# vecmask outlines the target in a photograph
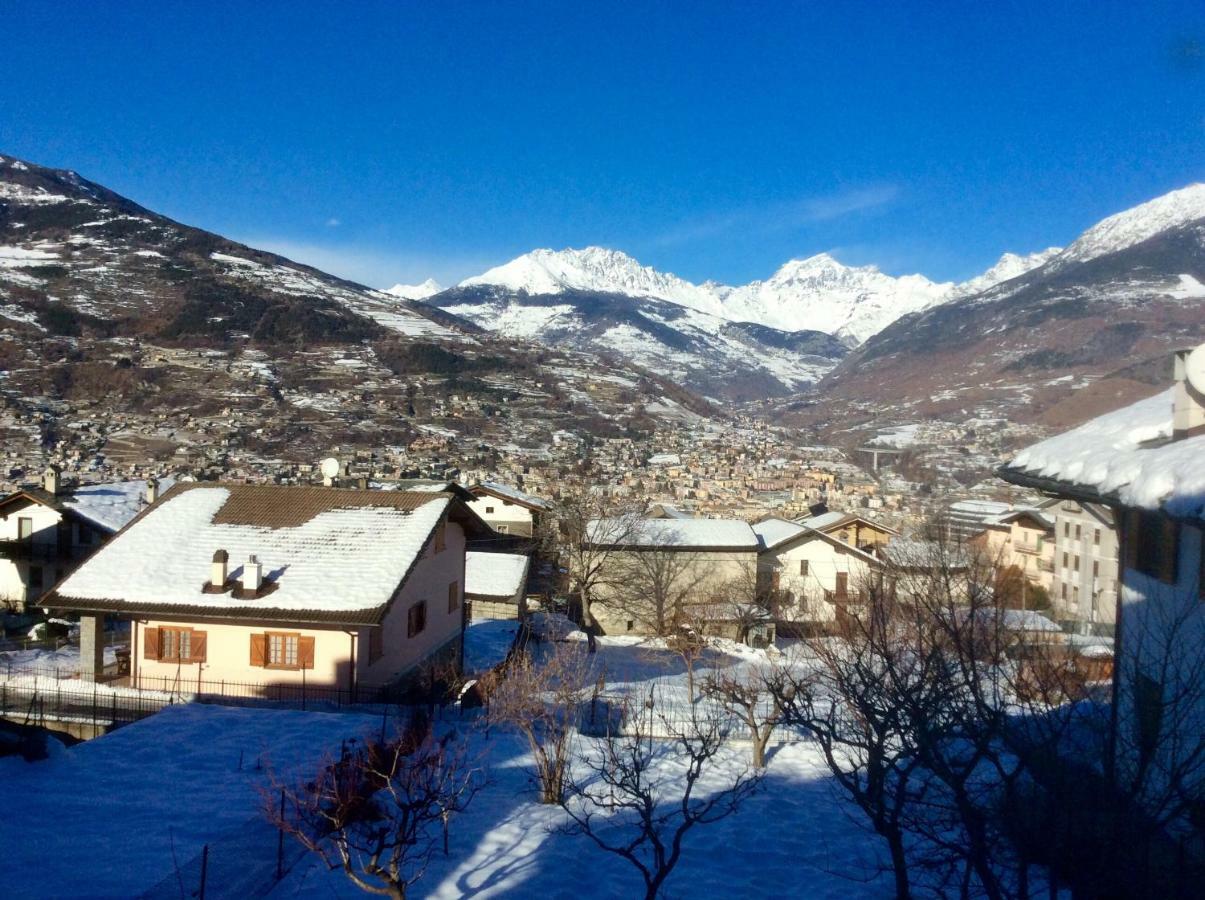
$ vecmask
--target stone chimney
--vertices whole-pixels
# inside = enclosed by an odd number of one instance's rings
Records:
[[[61,470],[56,465],[51,465],[46,470],[43,477],[43,488],[48,494],[57,495],[61,487]]]
[[[243,567],[242,578],[242,592],[244,597],[253,597],[257,595],[262,583],[262,566],[255,555],[250,555]]]
[[[1174,355],[1173,441],[1205,434],[1205,384],[1201,384],[1205,377],[1205,344],[1194,349],[1178,350]]]
[[[159,482],[155,477],[149,477],[146,482],[146,501],[148,505],[154,504],[157,500],[159,495]]]
[[[223,548],[215,551],[212,558],[210,583],[211,587],[221,590],[225,586],[227,579],[228,553]]]

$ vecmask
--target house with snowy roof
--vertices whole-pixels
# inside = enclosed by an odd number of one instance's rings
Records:
[[[535,534],[542,516],[549,512],[551,506],[547,501],[513,487],[496,482],[484,481],[468,489],[475,499],[469,503],[471,509],[497,533],[529,538]]]
[[[211,483],[179,484],[142,512],[45,598],[48,605],[81,614],[81,645],[87,648],[106,615],[131,620],[131,684],[146,688],[205,692],[224,682],[263,687],[308,684],[355,692],[363,686],[392,685],[434,660],[458,661],[462,642],[466,541],[489,532],[463,502],[446,493]]]
[[[663,635],[684,626],[706,629],[709,633],[736,639],[748,638],[748,623],[754,619],[760,623],[758,639],[773,639],[766,614],[760,607],[757,587],[758,537],[746,521],[734,519],[656,518],[643,517],[630,520],[598,519],[587,524],[586,544],[596,550],[601,571],[590,611],[604,634]]]
[[[471,550],[466,553],[465,568],[465,598],[469,619],[474,620],[503,619],[522,619],[526,613],[526,589],[531,557],[523,554],[503,553]]]
[[[25,487],[0,499],[0,606],[17,612],[34,605],[43,594],[90,555],[174,482],[169,478],[67,486],[58,467],[48,468],[39,485]]]
[[[1205,582],[1205,383],[1205,348],[1176,353],[1172,388],[1027,448],[998,471],[1004,480],[1069,501],[1109,507],[1118,526],[1120,546],[1115,635],[1113,758],[1124,772],[1181,778],[1181,786],[1201,792],[1205,787]],[[1193,784],[1182,783],[1190,766]]]
[[[769,516],[751,526],[759,541],[758,574],[761,590],[771,601],[781,626],[820,627],[837,619],[842,610],[864,601],[866,589],[872,574],[881,566],[874,555],[828,533],[800,523]]]
[[[979,532],[970,536],[968,542],[982,561],[1002,574],[1013,569],[1021,575],[1020,589],[1023,593],[1036,586],[1048,600],[1053,583],[1055,552],[1055,517],[1045,508],[1057,502],[1049,499],[1044,506],[1018,508],[987,518]],[[1019,601],[1027,606],[1023,595]]]

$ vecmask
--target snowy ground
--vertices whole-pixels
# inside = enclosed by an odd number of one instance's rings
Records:
[[[468,623],[465,633],[464,669],[467,675],[478,675],[494,667],[504,660],[514,641],[519,628],[518,620],[482,620]]]
[[[0,758],[0,779],[7,787],[7,808],[23,814],[0,819],[0,837],[9,851],[4,893],[8,897],[134,897],[167,877],[170,896],[180,896],[173,882],[173,850],[189,892],[200,846],[211,843],[211,860],[244,853],[261,864],[276,852],[258,814],[266,763],[298,774],[311,771],[347,737],[380,732],[380,716],[183,705],[38,763]],[[890,897],[891,881],[876,870],[877,839],[863,828],[861,817],[836,790],[812,744],[797,742],[774,747],[761,790],[732,817],[690,832],[683,858],[667,886],[666,897]],[[438,856],[411,896],[438,898],[484,897],[629,898],[642,894],[640,879],[627,863],[597,849],[584,838],[559,833],[563,813],[537,803],[529,751],[515,735],[497,729],[472,735],[488,768],[489,785],[453,823],[451,856]],[[609,689],[642,691],[655,681],[663,695],[685,689],[685,670],[678,655],[629,638],[603,638],[594,665],[608,673]],[[268,895],[274,898],[362,897],[344,878],[305,855]],[[508,623],[475,623],[470,630],[470,652],[504,649]],[[703,666],[750,666],[764,659],[763,653],[732,644],[704,659]],[[728,747],[718,776],[722,779],[747,765],[749,746],[739,741]],[[210,881],[210,896],[228,896],[217,882]],[[263,896],[243,889],[239,896]],[[664,771],[676,772],[672,759]]]
[[[56,673],[61,677],[71,677],[79,673],[80,651],[79,645],[69,643],[57,649],[39,648],[0,652],[0,676],[23,671],[35,670],[41,674],[48,675]],[[116,665],[116,646],[104,647],[104,663],[106,667]]]

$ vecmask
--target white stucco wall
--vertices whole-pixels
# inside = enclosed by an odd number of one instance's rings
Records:
[[[532,535],[533,527],[533,516],[531,511],[523,506],[504,499],[486,495],[477,498],[468,504],[471,510],[495,530],[505,529],[505,533],[528,537]]]

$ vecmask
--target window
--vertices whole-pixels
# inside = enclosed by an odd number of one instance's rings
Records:
[[[495,511],[495,507],[491,506],[487,506],[485,509],[486,514],[493,514]]]
[[[250,637],[250,665],[260,667],[279,669],[309,669],[314,667],[315,651],[315,637],[289,632],[254,633]]]
[[[1077,541],[1081,539],[1082,536],[1081,525],[1077,523],[1075,527],[1075,538]]]
[[[207,642],[207,633],[185,626],[173,626],[171,627],[146,627],[144,634],[144,658],[157,661],[179,663],[204,662],[206,658]]]
[[[1069,568],[1069,552],[1063,552],[1062,557],[1062,568]]]
[[[1143,510],[1131,509],[1126,511],[1124,538],[1127,566],[1168,584],[1176,584],[1178,568],[1180,528],[1178,524],[1164,515]]]
[[[1072,603],[1077,606],[1079,602],[1079,586],[1072,586]]]
[[[809,573],[809,560],[800,560],[799,568],[799,572],[800,576],[807,576]]]
[[[18,540],[28,540],[32,538],[33,528],[33,522],[32,518],[26,517],[18,517]]]
[[[1064,526],[1063,530],[1065,538],[1070,536],[1070,524],[1068,521],[1064,521]]]
[[[425,629],[427,608],[426,601],[420,601],[409,608],[408,612],[407,631],[408,637],[414,637],[419,634]]]
[[[454,581],[448,585],[448,598],[447,613],[453,613],[460,607],[460,590],[458,582]]]
[[[383,657],[383,627],[374,627],[369,630],[369,639],[368,656],[370,664]]]
[[[1093,543],[1098,546],[1100,545],[1101,537],[1101,529],[1097,527],[1094,531],[1094,538]]]
[[[500,524],[495,526],[494,527],[496,532],[500,534],[507,534],[509,529],[509,525]]]
[[[275,667],[294,668],[298,667],[299,651],[299,635],[293,634],[270,634],[268,636],[268,665]]]
[[[1080,569],[1080,558],[1078,554],[1073,557],[1073,568],[1077,573]]]
[[[1060,595],[1062,600],[1066,601],[1068,597],[1068,588],[1067,584],[1063,583],[1060,587]]]
[[[1095,560],[1094,559],[1092,569],[1092,575],[1094,578],[1099,577],[1099,561]]]
[[[44,576],[43,566],[31,565],[28,570],[29,584],[30,589],[39,591],[43,588]]]
[[[437,554],[446,550],[446,521],[441,520],[435,531],[433,546],[433,553]]]

